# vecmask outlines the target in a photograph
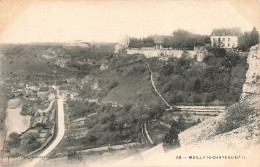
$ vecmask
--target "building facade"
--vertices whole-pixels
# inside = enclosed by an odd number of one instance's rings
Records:
[[[238,46],[239,38],[242,34],[241,30],[238,28],[231,28],[229,29],[224,28],[220,29],[213,29],[213,30],[210,36],[211,44],[213,46],[219,46],[223,48],[236,48]]]
[[[129,44],[129,37],[126,35],[121,35],[118,41],[118,44],[115,45],[115,49],[114,52],[117,53],[118,53],[122,50],[127,48]]]

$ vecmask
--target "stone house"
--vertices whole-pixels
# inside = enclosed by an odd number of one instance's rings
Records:
[[[210,36],[211,44],[213,46],[217,44],[220,44],[220,47],[227,48],[235,48],[237,47],[239,42],[239,38],[242,34],[241,30],[238,28],[221,28],[219,29],[213,29],[213,30]]]

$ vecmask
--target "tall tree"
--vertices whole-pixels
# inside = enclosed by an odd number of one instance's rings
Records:
[[[240,36],[238,48],[240,50],[247,51],[253,46],[259,43],[259,33],[256,28],[257,27],[254,27],[251,32],[245,32],[243,36],[241,38]]]
[[[251,32],[250,35],[249,42],[251,47],[252,46],[253,46],[259,43],[259,33],[256,29],[256,27],[254,27]]]

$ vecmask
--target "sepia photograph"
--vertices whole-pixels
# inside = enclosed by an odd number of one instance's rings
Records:
[[[7,167],[260,167],[260,45],[259,41],[260,21],[259,0],[102,0],[0,0],[0,166]]]

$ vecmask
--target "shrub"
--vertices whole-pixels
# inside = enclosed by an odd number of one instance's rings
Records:
[[[19,147],[20,143],[20,141],[19,134],[15,132],[11,132],[9,135],[9,139],[7,143],[8,144],[8,148]]]
[[[109,90],[110,90],[118,86],[119,85],[118,81],[113,81],[109,86]]]
[[[126,112],[130,110],[132,110],[130,109],[134,106],[133,105],[129,103],[129,104],[124,105],[123,110]]]
[[[253,113],[254,109],[249,106],[249,105],[244,102],[238,102],[238,103],[228,109],[228,112],[226,117],[223,122],[218,125],[216,132],[216,134],[222,134],[228,132],[229,132],[244,125],[248,123],[248,117]]]
[[[168,133],[167,133],[163,139],[163,147],[165,150],[172,149],[180,147],[179,136],[178,138],[179,130],[176,129],[172,127],[171,128]]]
[[[216,57],[224,57],[226,54],[226,50],[224,48],[214,47],[210,49],[209,52],[213,53]]]
[[[180,147],[180,143],[179,141],[178,134],[185,129],[185,120],[182,115],[180,115],[178,120],[177,122],[173,120],[172,125],[171,123],[171,127],[169,131],[165,136],[163,139],[163,147],[166,152],[169,149],[174,149]]]
[[[21,146],[22,150],[23,150],[27,153],[28,153],[35,150],[36,149],[40,147],[42,143],[39,140],[38,142],[39,134],[37,133],[32,132],[25,134],[21,141]]]

